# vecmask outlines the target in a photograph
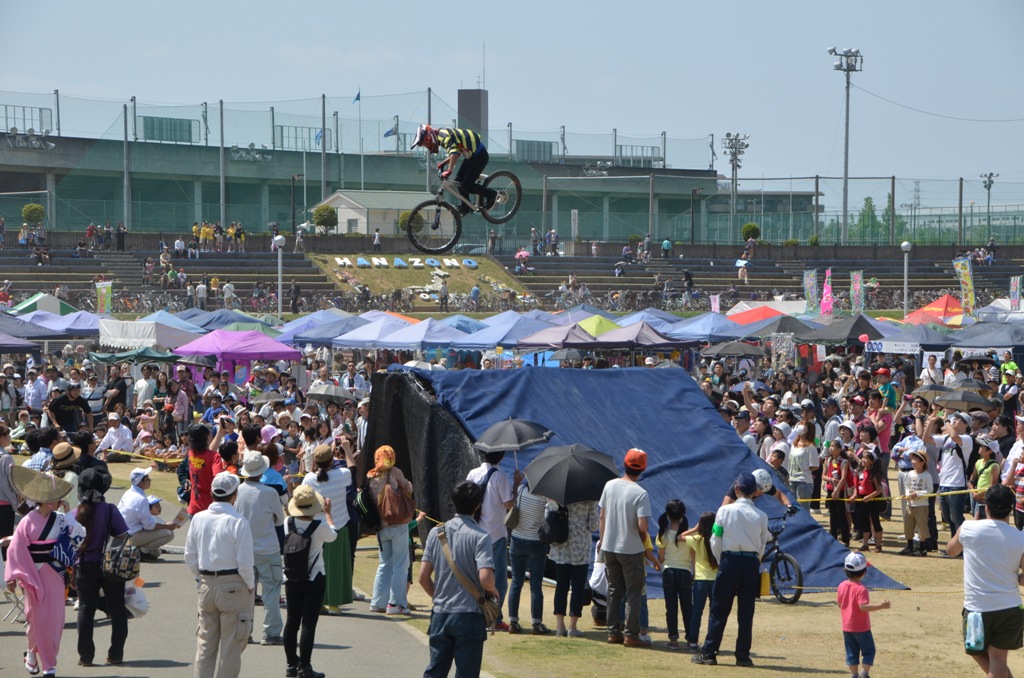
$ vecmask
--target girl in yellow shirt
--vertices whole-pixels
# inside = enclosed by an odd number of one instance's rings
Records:
[[[665,512],[658,518],[659,530],[657,541],[659,547],[658,558],[661,565],[669,642],[666,647],[678,650],[679,644],[678,614],[682,613],[685,635],[690,636],[690,624],[692,597],[693,558],[691,548],[683,542],[678,541],[677,537],[689,527],[684,503],[678,499],[672,499],[666,503]]]
[[[715,512],[709,511],[701,515],[696,527],[680,534],[677,540],[683,545],[692,550],[695,567],[692,589],[691,618],[686,627],[686,642],[689,649],[693,651],[699,650],[699,638],[704,608],[711,595],[718,569],[718,563],[710,547],[710,537],[715,521]]]

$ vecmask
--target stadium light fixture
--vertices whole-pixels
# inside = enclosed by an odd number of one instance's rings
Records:
[[[833,66],[834,70],[844,73],[846,82],[845,93],[845,120],[844,153],[843,190],[841,228],[841,243],[846,245],[848,238],[849,148],[851,73],[862,71],[863,63],[863,57],[859,49],[845,49],[839,52],[834,47],[828,50],[829,54],[840,58]]]

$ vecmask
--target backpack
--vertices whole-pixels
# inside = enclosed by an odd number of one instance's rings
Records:
[[[308,581],[310,569],[309,554],[311,542],[311,536],[319,525],[320,520],[312,520],[302,533],[296,531],[295,517],[289,517],[289,532],[284,542],[283,549],[283,569],[286,579],[290,581]]]
[[[369,482],[367,477],[357,492],[353,504],[359,517],[360,530],[362,534],[374,534],[381,528],[381,520],[376,501],[372,493],[369,488]]]
[[[538,531],[541,542],[545,544],[558,544],[565,543],[569,537],[569,517],[568,510],[566,506],[559,505],[556,511],[548,511]]]

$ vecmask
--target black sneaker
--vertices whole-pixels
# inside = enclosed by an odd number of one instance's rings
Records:
[[[289,665],[286,669],[285,678],[297,678],[298,674],[298,666]]]
[[[698,653],[691,657],[691,662],[695,664],[704,665],[717,665],[717,661],[716,657],[706,655],[702,653]]]
[[[750,658],[741,659],[737,658],[736,661],[736,667],[754,668],[754,664]]]
[[[497,197],[497,193],[487,193],[483,198],[482,205],[481,209],[488,210],[493,207],[496,201]]]
[[[470,206],[464,203],[460,203],[456,211],[461,216],[465,216],[470,214],[472,210],[471,210]]]
[[[542,623],[534,623],[532,626],[532,631],[533,635],[549,635],[552,631]]]
[[[510,621],[508,625],[508,634],[522,634],[522,628],[518,622],[519,621]]]

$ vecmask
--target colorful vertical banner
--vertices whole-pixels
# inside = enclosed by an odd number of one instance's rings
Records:
[[[806,301],[805,313],[809,315],[817,315],[819,310],[818,307],[818,296],[816,280],[816,270],[805,270],[803,274],[803,279],[804,293]]]
[[[720,313],[720,294],[709,295],[710,302],[710,306],[711,312],[716,313]]]
[[[969,257],[961,257],[952,261],[953,266],[959,280],[961,288],[961,303],[964,315],[973,318],[975,306],[975,296],[972,271],[971,262]]]
[[[831,273],[831,269],[826,269],[822,292],[822,296],[820,304],[820,315],[823,317],[830,317],[832,314],[834,300],[832,292]]]
[[[1010,278],[1010,291],[1009,295],[1010,301],[1010,309],[1015,312],[1020,310],[1020,292],[1022,276],[1014,276]]]
[[[863,271],[851,271],[850,276],[850,288],[851,312],[855,314],[864,311],[864,305]]]
[[[113,312],[112,305],[112,282],[96,282],[95,284],[97,295],[96,313],[99,315],[108,314]]]

